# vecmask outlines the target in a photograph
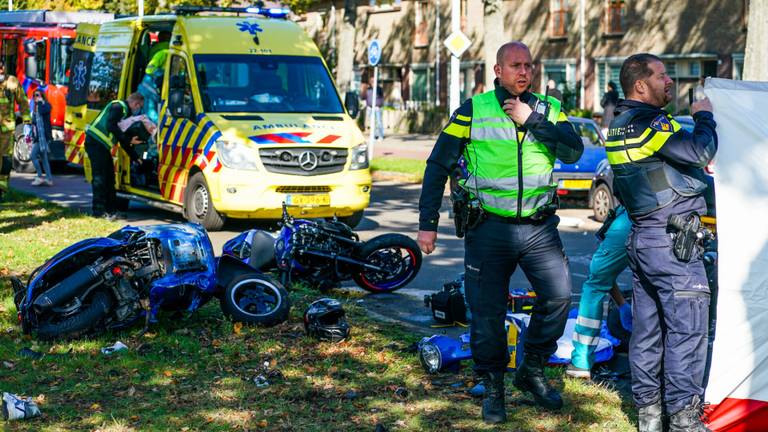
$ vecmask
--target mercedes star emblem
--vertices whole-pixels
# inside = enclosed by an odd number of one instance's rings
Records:
[[[299,165],[303,170],[307,171],[311,171],[315,169],[318,164],[318,158],[314,152],[310,151],[304,151],[299,157]]]

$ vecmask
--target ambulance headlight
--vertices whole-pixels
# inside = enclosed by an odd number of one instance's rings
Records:
[[[243,144],[236,141],[220,140],[216,140],[217,153],[223,165],[229,168],[255,171],[258,170],[257,161],[257,156],[254,150]]]
[[[420,361],[425,371],[430,374],[435,374],[441,369],[442,363],[442,356],[439,348],[433,342],[425,342],[420,346],[419,353]]]
[[[354,170],[365,169],[369,167],[368,152],[368,148],[367,143],[362,143],[352,148],[351,155],[351,159],[350,170]]]

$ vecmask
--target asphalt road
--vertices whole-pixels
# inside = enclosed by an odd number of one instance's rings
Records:
[[[439,229],[437,251],[425,257],[420,273],[408,286],[395,293],[365,296],[361,302],[374,316],[399,322],[422,334],[434,333],[430,312],[423,305],[424,295],[440,289],[443,284],[456,278],[463,270],[463,241],[453,235],[452,221],[445,210],[442,214]],[[418,217],[417,213],[420,185],[401,183],[394,180],[379,180],[374,183],[371,204],[362,223],[355,229],[363,241],[385,233],[396,232],[415,237]],[[599,224],[590,219],[591,211],[586,209],[573,208],[558,210],[561,218],[560,232],[569,261],[574,287],[574,302],[578,302],[578,294],[587,276],[591,256],[597,245],[593,233],[599,228]],[[80,174],[72,173],[55,176],[53,187],[34,187],[30,185],[33,174],[13,174],[11,186],[65,206],[87,212],[90,208],[90,186]],[[133,202],[124,220],[128,224],[138,225],[183,222],[181,215]],[[251,228],[255,225],[247,221],[229,221],[222,231],[209,233],[215,250],[220,252],[224,242],[243,231]],[[518,270],[511,279],[510,287],[521,288],[530,286],[523,273]],[[625,271],[619,279],[621,289],[629,289],[631,281],[629,272]],[[344,285],[343,289],[357,289],[352,282]],[[453,328],[448,333],[461,333],[463,329]],[[442,207],[447,210],[447,200]]]

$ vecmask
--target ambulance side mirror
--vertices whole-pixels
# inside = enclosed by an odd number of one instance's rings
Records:
[[[172,88],[169,92],[169,108],[173,117],[186,118],[192,118],[193,105],[190,103],[185,102],[185,92],[183,88]]]
[[[36,54],[37,47],[36,42],[34,38],[28,38],[24,40],[23,44],[25,53],[30,56],[35,56]]]
[[[345,106],[349,114],[352,118],[356,118],[359,113],[359,100],[357,92],[350,91],[345,94]]]
[[[32,79],[36,79],[38,76],[37,59],[33,56],[25,58],[25,76]]]

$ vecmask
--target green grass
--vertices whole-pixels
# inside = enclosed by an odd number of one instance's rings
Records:
[[[372,431],[378,422],[389,430],[422,431],[436,430],[481,431],[497,430],[479,421],[479,402],[465,394],[474,377],[467,366],[457,374],[424,375],[416,356],[404,349],[418,339],[398,326],[373,321],[356,302],[360,294],[334,291],[333,295],[344,303],[353,327],[352,340],[339,344],[318,343],[304,335],[301,314],[307,304],[321,295],[301,287],[290,292],[294,305],[289,321],[273,328],[238,328],[223,317],[215,300],[190,317],[182,319],[166,313],[150,332],[140,337],[137,328],[74,342],[39,343],[20,333],[7,276],[13,274],[25,277],[38,265],[60,249],[82,238],[107,234],[121,225],[98,220],[19,194],[12,194],[0,210],[0,390],[35,397],[44,415],[40,418],[3,424],[8,431],[98,430],[103,431],[218,431],[245,430]],[[522,396],[508,381],[507,404],[510,420],[504,430],[523,431],[634,431],[630,402],[622,402],[615,390],[563,377],[559,369],[548,370],[553,383],[563,391],[566,407],[561,413],[551,414],[517,402]],[[266,388],[257,388],[253,381],[267,362],[269,369],[279,369],[285,376]],[[102,356],[98,349],[118,340],[128,344],[130,351],[109,357]],[[17,356],[21,347],[30,347],[46,355],[38,361]],[[394,394],[397,387],[405,387],[409,393],[404,400]],[[353,390],[355,398],[344,397]]]
[[[421,183],[426,165],[426,161],[419,159],[412,159],[392,157],[380,157],[372,159],[371,163],[371,170],[375,172],[380,171],[391,173],[396,173],[403,174],[406,179],[412,182]]]

